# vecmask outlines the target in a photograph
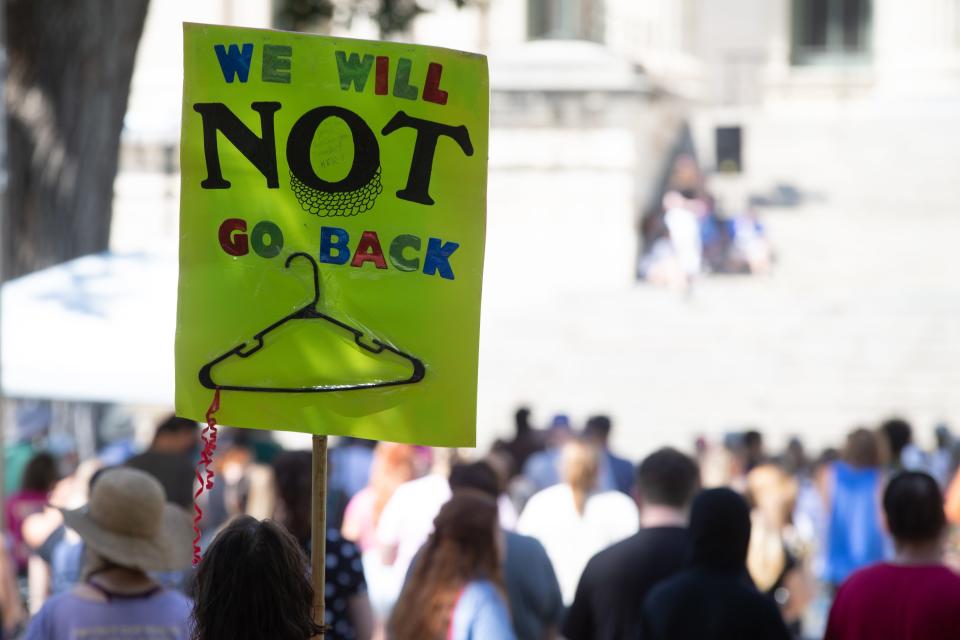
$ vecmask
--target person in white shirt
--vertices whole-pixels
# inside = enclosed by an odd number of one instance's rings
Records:
[[[561,472],[563,481],[532,496],[521,515],[517,527],[519,533],[535,537],[542,543],[556,571],[565,604],[569,606],[572,602],[581,573],[591,557],[603,549],[636,533],[639,527],[638,511],[634,501],[619,491],[596,491],[599,469],[599,453],[594,446],[581,440],[572,440],[564,446],[561,456]]]
[[[433,521],[442,506],[451,496],[447,477],[449,473],[449,451],[435,448],[431,470],[427,475],[405,482],[396,489],[384,507],[376,527],[376,545],[363,554],[364,568],[375,613],[380,620],[387,619],[399,595],[412,560],[433,529]]]
[[[695,278],[699,273],[702,267],[702,243],[698,218],[691,205],[691,201],[678,192],[670,191],[664,195],[663,204],[665,213],[664,218],[665,224],[669,232],[671,243],[681,267],[689,279]]]

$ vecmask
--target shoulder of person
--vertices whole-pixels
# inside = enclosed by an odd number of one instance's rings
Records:
[[[938,590],[945,594],[947,599],[955,601],[960,601],[960,574],[952,568],[946,565],[936,565],[927,568],[927,576],[934,579],[930,581],[938,586]],[[960,607],[957,612],[960,616]]]
[[[856,589],[862,584],[869,584],[874,582],[879,579],[883,579],[896,573],[896,566],[881,562],[858,569],[852,572],[837,588],[836,597],[852,589]]]
[[[504,531],[507,549],[508,554],[516,553],[523,556],[526,561],[532,556],[539,555],[546,557],[546,551],[542,544],[535,537],[512,531]]]
[[[188,612],[193,609],[193,600],[178,590],[169,588],[164,588],[157,593],[157,598],[163,602],[168,604],[172,607],[182,609]]]
[[[68,623],[75,617],[77,607],[82,608],[88,606],[97,606],[98,603],[79,596],[72,589],[52,596],[46,600],[40,609],[31,619],[25,636],[26,640],[57,640],[53,637],[47,635],[57,628],[58,624]]]
[[[643,529],[629,536],[613,543],[594,554],[590,559],[587,566],[597,568],[601,567],[614,569],[618,568],[633,569],[622,561],[629,556],[632,560],[638,552],[642,552],[652,545],[645,544],[641,537]]]
[[[954,584],[954,586],[960,591],[960,574],[954,569],[948,566],[942,566],[941,568],[944,572],[947,577],[945,578]]]
[[[616,546],[623,543],[621,541],[605,548],[591,556],[585,565],[578,582],[577,596],[579,597],[581,589],[588,588],[592,588],[611,576],[611,573],[622,566],[611,560],[616,557],[616,552],[611,550]]]
[[[399,512],[405,511],[409,506],[411,499],[411,484],[416,480],[406,482],[397,487],[392,494],[387,500],[383,508],[378,524],[378,531],[385,522],[395,517],[399,517]]]
[[[636,502],[629,496],[618,490],[611,490],[598,494],[610,502],[636,509]]]
[[[505,560],[506,572],[511,574],[514,578],[526,584],[534,584],[538,590],[549,590],[551,583],[557,589],[556,576],[554,566],[543,544],[534,537],[512,532],[507,532],[506,539],[506,555]]]
[[[348,511],[360,508],[373,506],[376,499],[376,495],[374,490],[371,486],[366,486],[359,491],[349,500],[346,508]]]
[[[492,582],[486,579],[481,578],[470,581],[464,588],[458,601],[458,605],[463,605],[468,607],[473,610],[478,610],[489,604],[497,606],[503,606],[504,602],[503,597],[500,592]]]
[[[673,595],[678,589],[682,589],[690,577],[690,569],[685,569],[674,575],[659,582],[651,588],[644,600],[643,609],[653,611],[660,609]]]
[[[550,508],[556,503],[565,499],[570,493],[569,488],[566,484],[560,483],[545,488],[537,492],[529,498],[522,513],[526,513],[531,510]]]
[[[590,499],[592,502],[607,509],[613,509],[638,516],[636,503],[628,495],[616,490],[610,490],[595,494]]]
[[[503,596],[493,583],[485,579],[476,579],[467,584],[457,605],[462,610],[455,612],[455,626],[469,626],[470,630],[468,637],[484,640],[495,638],[499,640],[512,640],[514,636],[508,607]]]
[[[64,607],[73,604],[83,604],[89,601],[74,593],[73,588],[54,595],[46,599],[40,610],[36,615],[38,616],[56,616],[58,611]]]
[[[395,489],[393,493],[387,502],[387,505],[394,504],[398,504],[403,505],[405,509],[412,502],[419,502],[421,494],[429,487],[433,480],[431,476],[427,475],[422,477],[413,479],[403,483]]]

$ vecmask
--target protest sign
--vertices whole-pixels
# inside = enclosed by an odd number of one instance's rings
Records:
[[[176,409],[179,416],[202,420],[216,389],[221,393],[216,421],[230,426],[352,436],[439,446],[474,446],[480,298],[484,248],[488,113],[488,77],[485,57],[438,48],[186,23],[184,27],[184,92],[181,155],[180,275],[176,343]]]

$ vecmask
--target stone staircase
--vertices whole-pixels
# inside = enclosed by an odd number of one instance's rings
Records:
[[[766,210],[766,219],[779,259],[770,277],[706,277],[689,296],[611,280],[581,281],[561,289],[542,285],[546,269],[533,281],[495,277],[486,280],[481,343],[480,436],[483,443],[507,429],[511,410],[519,402],[530,402],[542,423],[556,410],[582,421],[590,412],[607,411],[615,417],[615,444],[633,459],[666,442],[688,447],[695,435],[751,426],[764,430],[775,444],[796,433],[813,446],[840,445],[846,430],[897,413],[914,420],[921,441],[929,442],[934,421],[945,419],[960,425],[960,108],[933,104],[918,112],[897,108],[826,115],[785,113],[752,117],[747,123],[747,176],[738,184],[741,192],[787,182],[808,196],[799,207]],[[548,247],[538,256],[574,273],[559,249]],[[604,237],[588,236],[591,260],[603,259]],[[487,254],[495,259],[499,239],[491,232]]]

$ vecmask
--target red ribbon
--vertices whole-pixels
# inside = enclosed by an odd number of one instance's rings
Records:
[[[204,514],[197,501],[197,500],[205,490],[210,491],[214,485],[214,471],[210,468],[217,443],[217,424],[214,414],[219,410],[220,402],[220,389],[217,388],[205,416],[207,425],[201,430],[201,437],[203,445],[199,461],[196,468],[196,478],[199,484],[194,495],[194,503],[195,515],[194,519],[193,562],[195,568],[201,560],[200,546],[201,532],[199,525]]]

